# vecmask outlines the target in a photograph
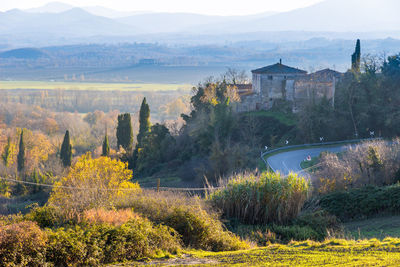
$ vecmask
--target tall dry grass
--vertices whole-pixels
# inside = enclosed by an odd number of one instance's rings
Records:
[[[83,218],[85,222],[93,224],[107,224],[117,226],[121,225],[128,222],[129,221],[134,219],[138,219],[140,216],[132,211],[131,209],[109,210],[107,210],[103,208],[98,208],[96,209],[91,209],[83,212]]]
[[[278,173],[266,172],[258,175],[253,173],[241,174],[231,177],[222,188],[212,193],[208,197],[212,204],[221,209],[227,218],[235,218],[243,223],[252,224],[279,223],[285,223],[297,217],[304,203],[309,196],[310,186],[309,182],[295,174],[289,174],[288,177],[283,177]]]
[[[315,188],[318,188],[320,193],[327,193],[333,191],[360,187],[366,185],[372,185],[381,186],[394,184],[399,181],[400,169],[400,139],[395,139],[390,142],[381,140],[365,142],[357,145],[349,146],[347,151],[341,154],[325,153],[321,155],[320,162],[321,166],[315,174],[316,178]]]
[[[232,233],[226,230],[219,218],[219,214],[214,211],[204,200],[196,196],[189,196],[185,194],[176,192],[166,192],[144,191],[139,194],[133,194],[129,197],[122,198],[117,208],[130,208],[141,215],[149,219],[156,224],[162,224],[170,227],[176,230],[181,236],[183,243],[187,246],[194,248],[212,251],[223,251],[244,249],[250,246]]]

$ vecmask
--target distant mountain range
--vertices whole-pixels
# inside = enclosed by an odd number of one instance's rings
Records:
[[[188,40],[192,38],[199,38],[199,35],[216,36],[223,36],[248,33],[253,33],[262,32],[337,32],[345,33],[352,32],[357,33],[376,32],[387,33],[385,37],[395,37],[400,36],[400,0],[326,0],[312,6],[283,13],[267,13],[244,16],[213,16],[185,13],[141,13],[121,12],[102,7],[87,7],[79,8],[57,2],[51,3],[42,7],[26,10],[15,9],[0,13],[0,44],[9,43],[18,46],[15,42],[20,42],[20,45],[43,43],[63,42],[68,43],[73,39],[76,44],[80,39],[86,42],[98,42],[115,40],[116,42],[137,40],[136,36],[146,37],[150,42],[159,41],[160,36],[165,39],[166,35],[174,33],[174,39]],[[311,37],[319,37],[322,35],[316,34]],[[397,36],[392,35],[399,32]],[[124,37],[133,37],[128,39]]]
[[[82,7],[82,9],[92,14],[97,16],[101,16],[109,18],[118,18],[130,16],[138,14],[149,13],[152,12],[145,11],[127,12],[123,12],[115,10],[100,6],[85,6],[87,7]],[[76,7],[74,6],[60,2],[52,2],[38,8],[34,8],[23,10],[31,13],[59,13],[64,12]]]

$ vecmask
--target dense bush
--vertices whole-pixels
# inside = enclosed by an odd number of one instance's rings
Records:
[[[46,205],[42,207],[35,206],[26,216],[26,219],[36,222],[41,228],[52,227],[56,226],[61,224],[63,219],[63,215],[60,209],[56,207],[50,205]]]
[[[400,139],[395,139],[390,142],[378,140],[378,141],[367,142],[356,145],[350,146],[346,152],[340,154],[328,153],[322,153],[319,162],[320,166],[315,174],[320,179],[316,181],[315,186],[320,193],[328,193],[337,190],[344,190],[363,186],[367,184],[372,185],[381,186],[395,184],[399,179],[397,175],[400,170]]]
[[[127,164],[117,160],[113,160],[107,157],[102,157],[93,159],[90,153],[82,156],[78,159],[77,163],[72,166],[67,176],[63,177],[60,182],[56,182],[48,203],[66,210],[65,213],[70,213],[74,216],[85,210],[98,207],[112,207],[115,200],[126,195],[141,191],[139,185],[130,181],[132,177],[132,171],[127,168]]]
[[[13,224],[0,227],[0,266],[41,266],[45,263],[46,243],[47,238],[45,233],[33,222],[22,222]]]
[[[138,195],[134,195],[129,199],[125,198],[118,206],[125,208],[133,208],[134,211],[141,214],[156,223],[166,225],[176,230],[182,237],[183,243],[187,246],[200,249],[216,251],[222,251],[243,249],[248,247],[248,244],[242,241],[233,234],[226,230],[220,221],[218,215],[214,212],[200,199],[196,197],[188,197],[182,194],[169,192],[162,192],[158,193],[152,192],[144,192]]]
[[[286,223],[295,218],[296,218],[308,196],[310,188],[310,184],[304,179],[292,174],[285,178],[278,174],[266,172],[259,175],[251,174],[244,174],[235,176],[230,179],[223,188],[216,191],[208,196],[213,205],[221,209],[226,217],[231,218],[235,218],[244,223],[252,224],[281,223]]]
[[[129,260],[135,260],[147,257],[152,257],[164,253],[176,253],[180,248],[180,243],[178,234],[172,229],[163,225],[155,226],[146,219],[137,217],[124,224],[115,227],[107,224],[92,224],[80,227],[78,226],[66,229],[60,228],[55,231],[48,231],[48,236],[49,240],[47,253],[48,261],[53,263],[57,266],[84,265],[98,265],[101,263],[119,262]]]
[[[398,214],[400,210],[400,184],[384,187],[368,186],[361,188],[344,191],[336,192],[322,196],[320,199],[319,204],[321,208],[341,219],[343,221],[354,219],[359,219],[383,213],[387,213]]]
[[[179,234],[170,227],[159,225],[155,226],[147,219],[136,216],[124,224],[116,226],[109,224],[84,224],[44,231],[39,228],[36,223],[27,221],[8,225],[0,227],[0,266],[41,266],[50,263],[56,266],[97,266],[101,264],[159,256],[169,253],[177,253],[181,247]]]

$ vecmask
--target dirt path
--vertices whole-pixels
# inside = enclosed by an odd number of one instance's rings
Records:
[[[108,265],[108,267],[120,267],[141,266],[179,266],[186,265],[191,266],[195,265],[195,266],[208,264],[217,265],[218,263],[219,262],[213,260],[207,259],[194,258],[189,255],[185,254],[178,258],[153,260],[149,262],[135,262],[120,264]]]

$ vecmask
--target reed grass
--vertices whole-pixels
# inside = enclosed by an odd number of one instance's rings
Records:
[[[227,218],[237,218],[240,222],[248,224],[263,224],[274,223],[281,224],[286,223],[297,217],[304,203],[309,196],[310,188],[310,183],[304,178],[292,173],[285,177],[283,177],[278,173],[265,172],[258,175],[253,173],[248,173],[236,175],[232,177],[218,190],[208,195],[208,198],[214,206],[219,207]]]

